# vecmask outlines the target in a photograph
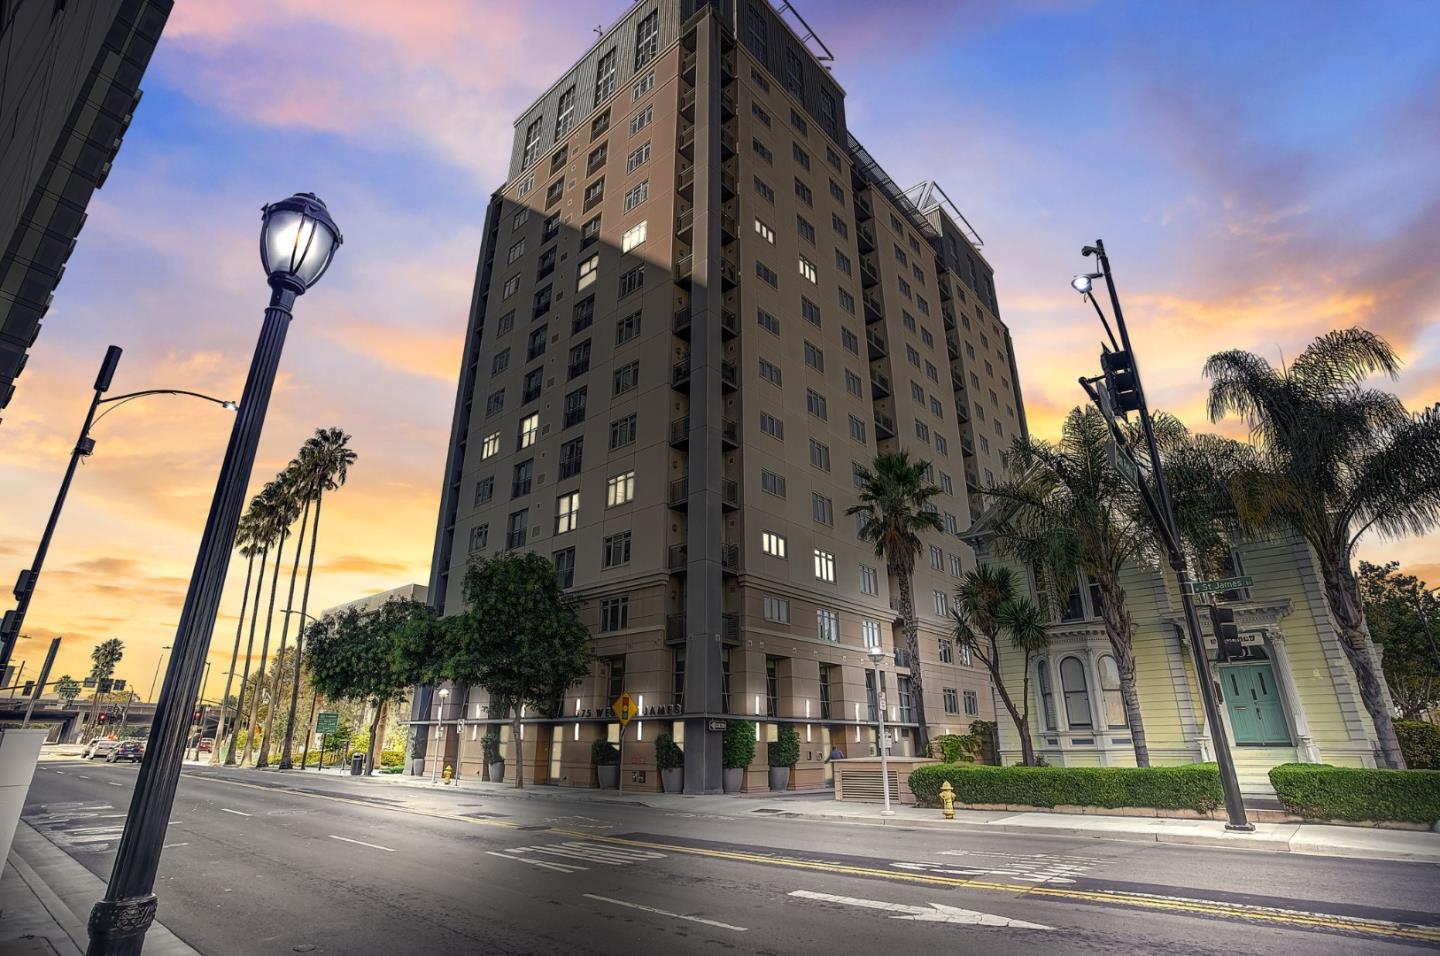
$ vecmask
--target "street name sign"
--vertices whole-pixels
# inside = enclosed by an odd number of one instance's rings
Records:
[[[612,706],[612,711],[617,719],[624,728],[636,714],[637,710],[634,700],[628,692],[624,692],[617,697]]]
[[[317,715],[316,728],[316,732],[321,734],[334,733],[338,728],[338,712],[321,712]]]
[[[1205,581],[1192,581],[1190,591],[1194,594],[1206,594],[1218,592],[1236,590],[1253,586],[1255,580],[1249,575],[1243,575],[1228,578]]]

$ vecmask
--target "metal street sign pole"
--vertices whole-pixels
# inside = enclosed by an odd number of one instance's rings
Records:
[[[62,638],[57,637],[52,639],[48,652],[32,694],[28,700],[21,728],[27,727],[32,714],[35,703],[42,695],[47,682]]]

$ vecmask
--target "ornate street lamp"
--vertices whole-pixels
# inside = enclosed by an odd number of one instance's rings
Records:
[[[94,906],[90,915],[88,956],[139,956],[156,908],[155,877],[178,782],[192,711],[252,468],[295,299],[321,278],[343,238],[323,202],[312,193],[301,193],[262,208],[261,257],[272,292],[221,469],[181,615],[170,660],[105,897]]]

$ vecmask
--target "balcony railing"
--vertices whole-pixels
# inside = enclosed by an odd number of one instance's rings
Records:
[[[722,507],[727,507],[733,510],[739,508],[739,497],[738,484],[735,480],[729,479],[722,479],[721,486],[721,499]],[[673,492],[673,481],[672,483],[672,494]]]
[[[872,388],[872,398],[882,398],[892,394],[891,383],[889,377],[873,369],[870,372],[870,380]]]
[[[878,440],[896,437],[896,428],[894,420],[890,415],[877,411],[874,418],[875,428]]]
[[[732,390],[738,389],[738,371],[736,365],[732,362],[728,360],[722,360],[721,364],[720,375],[722,387],[727,387]]]
[[[679,510],[683,510],[688,507],[689,490],[688,485],[688,478],[672,479],[669,488],[669,507]]]
[[[694,221],[694,212],[693,207],[684,210],[677,216],[676,225],[676,235],[681,236],[687,234],[692,230]]]
[[[888,354],[887,345],[883,337],[879,335],[876,331],[872,329],[866,333],[866,339],[868,347],[869,357],[871,361],[884,357]]]
[[[690,359],[687,358],[677,361],[672,368],[672,387],[680,389],[689,384],[691,373]]]
[[[678,447],[682,447],[688,444],[689,436],[689,417],[682,417],[670,421],[670,445]]]

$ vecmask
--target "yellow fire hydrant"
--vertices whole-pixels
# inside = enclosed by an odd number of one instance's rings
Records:
[[[955,797],[953,788],[950,782],[946,779],[940,789],[940,798],[942,802],[944,818],[948,820],[954,819],[954,801]]]
[[[449,785],[453,775],[453,768],[447,764],[444,768],[442,775],[445,785]]]

